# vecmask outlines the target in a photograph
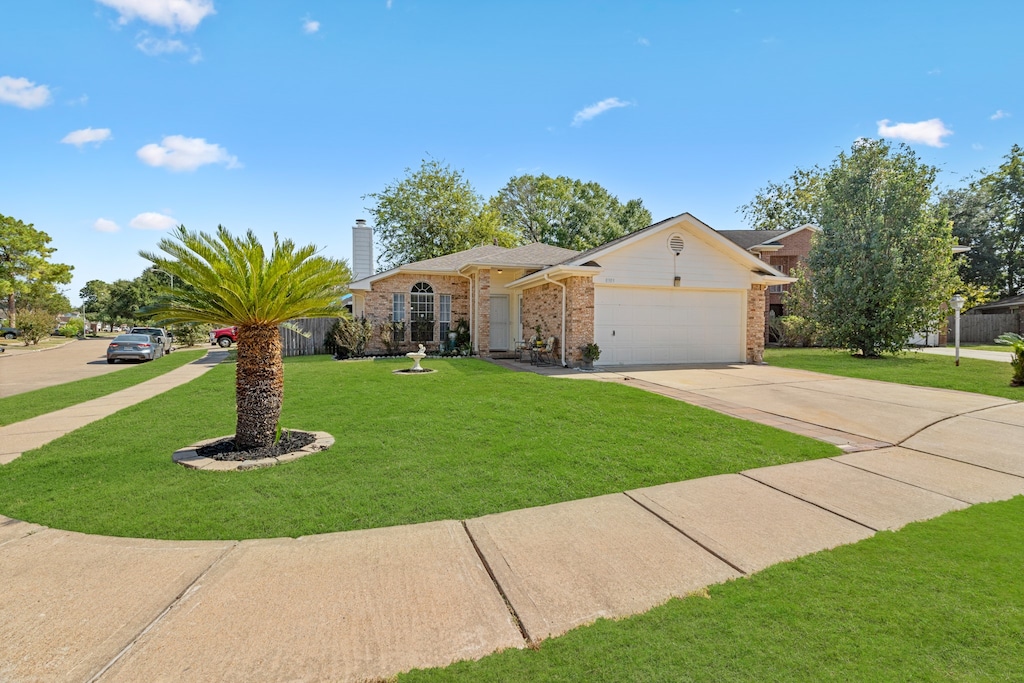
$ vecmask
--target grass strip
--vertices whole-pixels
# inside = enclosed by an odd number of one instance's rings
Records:
[[[102,375],[35,390],[0,399],[0,426],[11,424],[68,407],[127,388],[161,375],[196,360],[207,352],[203,350],[177,351],[155,361],[122,368]]]
[[[234,366],[222,364],[192,382],[75,431],[0,468],[0,514],[59,528],[107,535],[176,539],[236,539],[303,535],[449,519],[464,519],[497,512],[571,500],[675,481],[839,454],[832,445],[734,418],[618,384],[579,380],[560,380],[511,371],[474,359],[428,361],[436,373],[414,376],[393,375],[392,370],[408,367],[408,360],[340,363],[324,357],[290,358],[285,364],[284,428],[327,431],[337,438],[333,448],[281,466],[245,472],[202,472],[172,464],[171,452],[203,439],[234,433]]]
[[[764,358],[767,363],[774,366],[807,370],[842,376],[978,393],[1024,401],[1024,387],[1009,387],[1012,369],[1009,363],[961,357],[960,367],[955,366],[953,357],[914,353],[870,359],[852,357],[849,352],[824,349],[771,348],[766,350]]]
[[[537,650],[508,650],[480,660],[398,676],[402,683],[438,681],[634,681],[1018,681],[1024,668],[1024,581],[1020,581],[1020,558],[1024,556],[1024,536],[1019,529],[1024,513],[1024,496],[1010,501],[981,505],[846,546],[771,567],[750,577],[711,587],[706,595],[675,599],[645,614],[618,621],[602,620],[541,644]]]

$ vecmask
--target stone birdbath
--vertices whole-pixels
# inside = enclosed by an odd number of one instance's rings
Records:
[[[420,362],[426,355],[424,345],[420,343],[418,351],[406,353],[406,356],[410,358],[415,362],[409,372],[423,372],[425,369],[421,367]]]

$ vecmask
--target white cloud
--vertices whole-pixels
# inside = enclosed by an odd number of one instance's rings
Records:
[[[153,212],[144,212],[134,217],[129,223],[132,228],[143,230],[165,230],[174,227],[178,225],[178,221],[172,217],[164,214]]]
[[[588,106],[584,108],[575,114],[571,125],[577,127],[603,113],[611,109],[632,106],[632,103],[623,101],[616,97],[612,97]]]
[[[89,99],[87,94],[84,94],[79,97],[68,101],[65,103],[69,106],[84,106],[88,104]]]
[[[638,44],[645,47],[650,47],[650,40],[644,37],[640,37],[637,41]]]
[[[137,18],[150,24],[162,26],[172,31],[178,30],[193,31],[205,17],[215,13],[213,0],[97,0],[98,2],[119,12],[119,23],[124,25]]]
[[[303,19],[303,31],[308,34],[312,34],[318,32],[320,28],[320,22],[311,19],[307,17]]]
[[[386,8],[390,10],[392,8],[393,0],[386,0]]]
[[[189,54],[190,63],[196,63],[202,60],[201,50],[197,47],[191,46],[178,39],[165,39],[152,36],[144,30],[137,37],[136,48],[148,56],[156,56],[180,53]]]
[[[972,143],[971,148],[976,151],[980,151],[984,149],[983,145],[982,145],[978,143]]]
[[[0,103],[8,104],[27,109],[32,109],[44,106],[50,103],[51,97],[49,88],[45,85],[37,85],[25,78],[16,78],[3,75],[0,79]]]
[[[887,118],[877,122],[879,136],[920,143],[934,147],[943,147],[947,144],[941,139],[953,134],[938,117],[929,120],[912,123],[901,122],[891,125]]]
[[[926,72],[926,75],[932,76],[936,76],[941,75],[942,71],[938,68],[934,68]]]
[[[997,120],[1013,116],[1008,112],[1001,110],[997,110],[993,115],[989,116],[991,120]]]
[[[80,149],[84,144],[93,143],[98,146],[103,142],[112,139],[111,130],[107,128],[96,129],[88,128],[73,131],[65,136],[60,143],[75,145]]]
[[[103,218],[98,218],[93,225],[94,229],[100,232],[111,233],[117,232],[121,229],[114,221]]]
[[[138,158],[148,165],[156,167],[165,167],[173,171],[193,171],[201,166],[211,164],[223,164],[228,168],[238,168],[242,166],[236,157],[230,154],[218,144],[207,143],[204,138],[189,138],[178,135],[164,137],[160,144],[153,143],[145,145],[137,151]]]

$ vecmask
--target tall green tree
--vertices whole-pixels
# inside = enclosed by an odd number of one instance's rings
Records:
[[[1024,149],[1015,144],[1004,158],[1004,162],[997,170],[981,179],[980,184],[988,199],[990,211],[990,231],[1001,267],[1000,288],[1004,294],[1009,296],[1024,293]]]
[[[784,181],[780,183],[772,182],[760,189],[752,200],[738,209],[752,229],[767,230],[783,229],[788,230],[807,224],[819,224],[822,216],[823,183],[826,171],[815,166],[809,169],[798,168]]]
[[[577,250],[585,250],[648,226],[651,222],[651,215],[640,199],[632,199],[623,204],[600,184],[593,182],[584,182],[563,176],[553,178],[544,174],[538,175],[525,174],[511,179],[490,201],[490,205],[499,214],[503,228],[515,233],[522,243],[539,242]]]
[[[119,324],[133,324],[140,319],[140,310],[143,304],[143,294],[136,280],[119,279],[110,284],[107,296],[103,305],[103,319],[112,325]]]
[[[512,233],[501,228],[497,214],[487,207],[461,172],[434,159],[424,160],[418,170],[406,169],[406,177],[387,186],[381,191],[363,196],[374,201],[374,205],[367,208],[373,219],[377,240],[382,249],[379,260],[386,267],[437,257],[483,244],[515,245],[516,239]]]
[[[56,249],[48,246],[51,240],[49,235],[20,220],[0,214],[0,295],[5,299],[9,324],[15,327],[19,297],[34,290],[37,295],[45,293],[46,289],[42,285],[66,284],[71,281],[73,266],[51,262],[50,258]]]
[[[241,451],[272,446],[283,402],[283,364],[278,326],[296,318],[311,317],[344,317],[348,315],[340,300],[352,275],[346,262],[318,255],[314,245],[298,247],[290,240],[280,240],[276,234],[269,255],[251,230],[241,239],[219,225],[216,235],[189,231],[181,225],[170,238],[161,239],[157,246],[163,254],[140,251],[141,256],[190,287],[161,289],[159,302],[148,311],[158,322],[223,324],[238,326],[236,377],[236,449]]]
[[[988,190],[981,182],[972,181],[966,187],[949,189],[940,196],[938,206],[946,211],[952,223],[952,233],[958,244],[970,246],[971,250],[956,259],[960,276],[964,283],[975,288],[984,287],[997,292],[1001,285],[1002,275],[1001,262],[992,229],[993,210]]]
[[[849,153],[841,152],[823,177],[821,229],[812,247],[809,260],[814,295],[813,312],[827,345],[858,351],[866,357],[900,351],[912,334],[925,329],[943,317],[943,305],[948,301],[957,280],[952,259],[953,238],[946,212],[930,203],[935,187],[936,168],[921,163],[911,149],[903,144],[893,149],[885,140],[858,141]]]
[[[87,282],[86,285],[79,290],[79,296],[82,301],[82,308],[86,315],[101,320],[105,320],[103,317],[105,304],[110,295],[110,285],[102,280],[95,279]]]

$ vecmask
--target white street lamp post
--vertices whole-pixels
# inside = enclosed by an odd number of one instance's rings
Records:
[[[955,294],[952,298],[950,302],[955,312],[955,364],[958,368],[960,364],[960,314],[966,299],[959,294]]]

